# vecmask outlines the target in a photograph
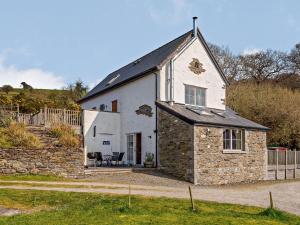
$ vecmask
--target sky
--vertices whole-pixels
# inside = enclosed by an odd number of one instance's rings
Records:
[[[300,0],[151,0],[42,0],[0,0],[0,85],[9,84],[15,87],[20,87],[20,83],[24,81],[36,88],[44,88],[59,89],[79,79],[83,80],[91,88],[104,78],[108,74],[186,32],[192,28],[192,16],[198,16],[198,25],[207,42],[227,47],[235,54],[245,54],[267,49],[281,50],[287,52],[296,44],[300,42]]]

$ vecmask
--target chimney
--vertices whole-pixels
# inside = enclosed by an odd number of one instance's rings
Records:
[[[198,17],[194,16],[196,17],[193,17],[193,36],[195,37],[197,34],[197,21]]]

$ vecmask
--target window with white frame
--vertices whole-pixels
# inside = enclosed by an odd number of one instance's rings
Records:
[[[245,151],[245,130],[239,129],[224,129],[223,134],[223,149],[226,150],[236,150]]]
[[[204,88],[188,85],[185,85],[185,104],[195,105],[200,106],[206,106],[206,89]]]

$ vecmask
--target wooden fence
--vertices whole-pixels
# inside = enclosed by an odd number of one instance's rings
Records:
[[[292,176],[289,177],[294,179],[298,177],[297,174],[300,173],[300,151],[290,151],[292,150],[287,151],[273,150],[268,150],[268,172],[270,173],[274,172],[274,179],[280,179],[280,174],[282,174],[283,179],[288,179],[288,175],[292,172]]]
[[[20,113],[18,109],[13,111],[7,110],[1,110],[3,111],[13,119],[21,123],[23,123],[27,125],[43,125],[48,126],[55,123],[62,123],[67,124],[73,126],[81,126],[81,111],[68,110],[64,109],[48,108],[46,107],[42,109],[38,113],[34,114],[30,114]]]

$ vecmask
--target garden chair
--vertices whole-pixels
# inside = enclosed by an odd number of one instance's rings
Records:
[[[95,168],[96,166],[96,160],[97,162],[96,154],[93,152],[88,152],[87,154],[88,164],[88,166],[91,161],[92,165],[94,165]]]

